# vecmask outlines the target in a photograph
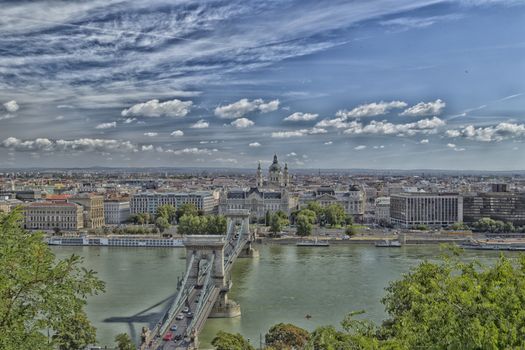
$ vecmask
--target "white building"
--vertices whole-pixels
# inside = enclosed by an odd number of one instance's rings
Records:
[[[185,204],[192,204],[199,210],[206,214],[210,214],[216,212],[217,208],[217,199],[213,192],[205,191],[187,193],[181,192],[177,193],[149,192],[139,193],[132,196],[130,203],[130,210],[131,214],[142,213],[149,213],[153,215],[157,213],[157,208],[162,205],[171,205],[177,208]]]
[[[300,208],[307,207],[308,203],[314,201],[319,203],[322,207],[326,207],[332,204],[340,204],[348,215],[352,215],[356,221],[361,221],[365,212],[366,197],[363,189],[356,185],[351,185],[348,191],[336,191],[332,188],[327,186],[323,186],[311,192],[301,195],[299,199],[299,204]]]
[[[375,222],[378,223],[390,223],[390,198],[388,197],[378,197],[375,201]]]
[[[130,202],[121,200],[106,200],[104,203],[104,208],[105,224],[116,225],[126,222],[130,216]]]
[[[405,227],[410,227],[419,225],[436,226],[446,226],[458,222],[463,222],[463,199],[458,193],[403,193],[391,195],[390,200],[390,212],[391,222]]]

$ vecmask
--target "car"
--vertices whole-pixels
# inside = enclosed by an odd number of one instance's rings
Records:
[[[170,331],[177,331],[177,325],[173,325],[170,327]]]
[[[182,311],[184,313],[188,313],[189,312],[189,308],[188,307],[184,307]]]
[[[192,312],[188,312],[186,316],[188,317],[186,318],[192,318],[193,317],[193,313]]]
[[[198,303],[199,301],[198,297],[196,300],[195,298],[195,303]]]
[[[182,320],[184,319],[184,315],[181,313],[180,313],[174,318],[177,320]]]
[[[181,334],[177,334],[176,336],[175,334],[174,340],[177,341],[182,340],[182,336]]]
[[[164,335],[163,339],[164,341],[168,341],[172,340],[173,336],[173,334],[170,330],[170,332],[168,332]]]

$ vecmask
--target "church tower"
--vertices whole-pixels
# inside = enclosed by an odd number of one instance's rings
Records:
[[[259,161],[256,175],[256,187],[261,188],[263,187],[263,178],[261,166],[261,164]]]
[[[282,184],[282,174],[281,167],[277,159],[277,155],[274,155],[273,161],[269,168],[268,182],[271,187],[280,187]]]
[[[283,175],[283,186],[285,187],[289,187],[289,175],[287,163],[285,163],[285,165]]]

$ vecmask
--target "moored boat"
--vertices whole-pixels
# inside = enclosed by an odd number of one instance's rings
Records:
[[[397,240],[380,240],[382,241],[375,242],[375,246],[378,247],[401,247],[401,243]]]

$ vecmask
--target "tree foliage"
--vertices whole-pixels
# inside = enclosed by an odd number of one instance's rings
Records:
[[[171,226],[169,222],[165,217],[161,216],[158,216],[155,221],[155,225],[159,230],[161,233],[163,232]]]
[[[212,341],[212,345],[214,346],[216,350],[255,350],[255,348],[246,340],[239,333],[235,334],[228,333],[223,331],[219,331],[216,336]]]
[[[191,215],[183,215],[179,221],[178,229],[178,233],[184,235],[200,235],[204,234],[217,235],[224,235],[226,232],[226,219],[224,216],[214,215],[201,216]]]
[[[307,342],[309,338],[309,332],[303,329],[292,324],[279,323],[270,328],[268,332],[265,336],[265,341],[266,345],[276,350],[288,350],[303,349]]]
[[[180,218],[185,215],[194,216],[198,216],[199,212],[197,208],[194,204],[188,203],[184,204],[182,204],[176,211],[176,219],[178,223],[180,219]]]
[[[120,350],[136,350],[136,346],[135,345],[132,341],[130,337],[127,333],[120,333],[115,337],[115,341],[117,344],[117,349]]]
[[[325,215],[327,223],[331,226],[334,227],[340,226],[344,224],[346,220],[346,214],[344,209],[343,206],[338,203],[333,203],[335,204],[331,204],[325,208]]]
[[[171,224],[175,222],[177,215],[176,217],[177,212],[176,208],[172,205],[168,204],[166,204],[157,207],[156,215],[156,219],[161,218],[165,219],[169,224]]]
[[[104,290],[104,283],[97,278],[96,273],[81,266],[82,258],[73,255],[63,260],[57,260],[44,241],[42,233],[30,233],[22,229],[22,215],[18,209],[8,214],[0,216],[0,349],[6,350],[63,349],[81,349],[95,340],[95,330],[89,323],[84,311],[87,297],[98,293]],[[48,333],[54,336],[48,338]]]
[[[283,230],[284,226],[289,225],[289,220],[287,214],[281,211],[278,211],[272,214],[271,213],[270,222],[270,231],[274,236]]]

